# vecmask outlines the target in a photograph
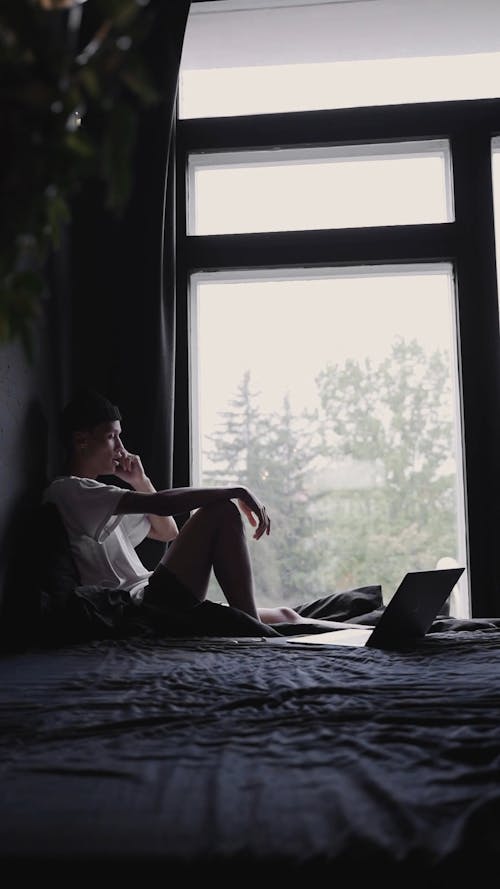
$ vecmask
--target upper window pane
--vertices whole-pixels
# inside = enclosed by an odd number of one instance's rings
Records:
[[[179,113],[181,118],[225,116],[419,102],[500,97],[500,3],[493,0],[369,0],[316,2],[309,0],[252,0],[252,4],[237,0],[191,3],[180,70]]]
[[[355,227],[447,222],[453,219],[449,144],[445,140],[380,146],[323,147],[319,149],[302,149],[204,154],[190,154],[188,168],[188,233],[194,235]]]

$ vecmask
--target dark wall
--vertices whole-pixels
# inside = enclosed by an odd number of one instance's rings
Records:
[[[173,226],[164,229],[166,176],[170,157],[170,138],[182,41],[189,4],[188,0],[168,4],[155,0],[157,17],[146,51],[165,100],[139,113],[138,139],[132,172],[132,194],[124,215],[116,220],[106,209],[106,196],[102,184],[86,180],[74,202],[70,229],[58,256],[52,259],[47,275],[46,295],[34,334],[35,353],[31,365],[17,343],[0,349],[0,611],[10,590],[19,588],[18,569],[30,560],[26,521],[44,486],[62,467],[58,436],[58,416],[76,385],[83,383],[102,390],[121,407],[125,422],[127,448],[140,454],[156,487],[167,487],[171,481],[172,446],[173,376],[175,309]]]
[[[29,360],[21,345],[14,343],[0,347],[0,607],[3,613],[8,599],[15,598],[30,562],[33,506],[38,502],[47,478],[56,472],[60,457],[55,429],[61,389],[57,364],[58,347],[53,338],[52,311],[52,298],[47,298],[42,305],[40,318],[34,329],[34,357]]]

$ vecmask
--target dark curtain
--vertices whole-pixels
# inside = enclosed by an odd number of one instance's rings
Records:
[[[46,349],[37,344],[34,391],[50,387],[50,404],[42,414],[39,403],[26,417],[27,429],[22,439],[34,452],[26,454],[26,493],[20,497],[13,516],[9,516],[4,550],[8,553],[4,595],[0,595],[0,637],[15,642],[18,623],[24,634],[31,606],[27,592],[38,588],[32,576],[33,560],[26,560],[26,541],[37,533],[34,509],[48,480],[63,467],[56,429],[59,411],[77,385],[84,384],[100,389],[120,405],[124,419],[125,442],[130,450],[141,455],[147,472],[158,489],[172,485],[176,299],[175,295],[174,144],[178,75],[190,0],[151,0],[144,13],[155,16],[146,47],[147,61],[163,100],[140,114],[137,147],[134,160],[131,198],[123,216],[117,219],[106,208],[105,186],[87,182],[72,206],[72,219],[59,250],[50,257],[47,273],[47,289],[39,338],[47,338]],[[58,53],[67,38],[65,11],[47,14],[48,37],[53,37]],[[141,553],[145,562],[156,563],[161,545],[147,540]],[[89,2],[83,8],[84,17],[100,16],[99,4]],[[48,454],[46,422],[51,421]],[[41,476],[47,464],[47,478]]]
[[[165,97],[160,106],[142,112],[134,165],[132,194],[124,215],[118,220],[105,210],[102,189],[98,184],[87,188],[75,204],[72,238],[73,297],[72,302],[72,377],[75,385],[91,385],[104,392],[120,406],[123,418],[124,441],[129,450],[140,454],[147,472],[158,489],[172,485],[176,300],[175,285],[174,170],[176,104],[179,68],[190,1],[184,0],[168,3],[157,0],[154,23],[147,44],[148,60]]]

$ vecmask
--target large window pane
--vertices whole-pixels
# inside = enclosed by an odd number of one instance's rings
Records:
[[[193,477],[196,484],[247,484],[260,495],[270,510],[273,528],[271,537],[255,542],[250,537],[259,605],[297,604],[315,594],[364,584],[381,583],[386,601],[407,570],[423,570],[454,561],[466,565],[466,552],[460,423],[455,346],[454,291],[452,268],[446,264],[421,267],[387,267],[366,269],[196,274],[191,277],[191,364],[193,436]],[[466,576],[452,596],[452,613],[464,616],[469,612]]]
[[[188,167],[188,233],[196,235],[261,231],[278,231],[444,222],[453,219],[450,154],[448,141],[434,141],[378,146],[357,146],[190,155]]]
[[[400,58],[381,60],[258,67],[184,71],[180,79],[180,118],[186,118],[230,116],[414,103],[419,102],[465,100],[500,97],[500,52],[493,53],[427,58]]]

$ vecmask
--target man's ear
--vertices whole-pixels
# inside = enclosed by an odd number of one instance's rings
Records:
[[[86,448],[88,444],[88,438],[89,438],[87,430],[76,430],[73,435],[73,445],[75,449],[79,451]]]

